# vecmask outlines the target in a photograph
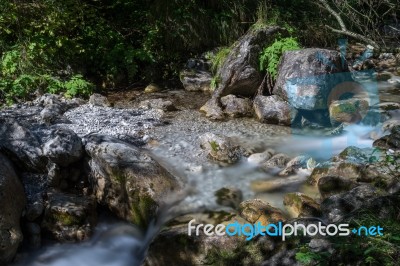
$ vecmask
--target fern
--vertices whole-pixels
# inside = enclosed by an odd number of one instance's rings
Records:
[[[295,50],[300,49],[300,46],[296,39],[297,38],[290,37],[288,38],[283,38],[275,41],[271,46],[267,47],[261,52],[259,60],[260,62],[260,71],[266,71],[270,74],[272,78],[276,79],[278,72],[278,64],[282,55],[286,51]]]

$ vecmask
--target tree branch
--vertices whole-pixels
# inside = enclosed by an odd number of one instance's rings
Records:
[[[346,35],[362,41],[373,46],[375,48],[379,50],[381,48],[380,47],[376,42],[369,38],[365,36],[348,30],[344,22],[339,13],[334,10],[328,3],[326,0],[318,0],[321,6],[325,9],[332,15],[335,17],[341,28],[340,30],[338,29],[333,28],[327,25],[325,26],[334,32]]]

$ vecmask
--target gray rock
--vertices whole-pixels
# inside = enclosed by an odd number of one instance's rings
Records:
[[[261,165],[262,168],[266,170],[268,170],[272,168],[284,168],[286,165],[290,160],[290,159],[287,155],[280,153],[279,153],[270,158],[270,159]]]
[[[259,69],[259,55],[262,49],[273,41],[277,33],[284,32],[282,28],[275,26],[251,29],[235,43],[221,67],[217,72],[218,86],[214,91],[212,97],[201,109],[201,111],[206,113],[206,116],[212,119],[220,119],[224,118],[220,102],[221,97],[230,94],[248,96],[253,96],[257,90],[262,81],[262,76],[258,69]]]
[[[288,250],[285,248],[270,256],[272,257],[265,261],[260,265],[265,266],[300,266],[301,264],[297,261],[295,257],[297,252],[296,250]]]
[[[42,171],[42,172],[46,169],[47,159],[43,153],[41,147],[41,139],[32,131],[26,128],[19,123],[15,120],[7,119],[0,122],[0,146],[5,153],[9,155],[10,159],[14,161],[16,165],[24,169],[35,171]]]
[[[341,160],[339,161],[331,162],[327,162],[316,167],[312,172],[309,178],[309,184],[317,184],[320,179],[326,176],[338,176],[350,180],[354,182],[358,181],[362,178],[365,165],[359,163],[348,161]]]
[[[324,199],[336,194],[339,194],[350,190],[356,186],[357,185],[355,181],[341,176],[335,176],[327,175],[329,176],[324,176],[318,180],[318,188],[319,192],[321,195],[322,199]]]
[[[160,99],[153,99],[145,100],[139,103],[139,107],[145,109],[159,109],[165,111],[174,111],[178,110],[176,108],[171,101],[162,99],[163,98],[158,98]]]
[[[142,227],[146,227],[151,219],[155,217],[159,206],[163,204],[170,193],[179,191],[181,187],[180,181],[172,175],[145,152],[130,144],[108,136],[93,134],[84,138],[85,147],[86,151],[91,158],[89,164],[91,170],[91,174],[90,178],[93,185],[93,190],[98,202],[109,207],[109,209],[119,217]]]
[[[257,117],[260,121],[264,123],[284,125],[288,126],[292,124],[297,115],[297,110],[293,109],[289,104],[289,103],[281,99],[276,95],[268,96],[264,96],[258,95],[254,100],[254,107],[255,113]]]
[[[248,157],[248,162],[253,164],[257,164],[259,165],[264,163],[270,159],[275,153],[275,151],[271,149],[267,149],[267,150],[261,153],[255,153],[253,154]]]
[[[211,224],[215,226],[218,224],[226,224],[238,222],[242,224],[247,222],[233,213],[223,212],[209,212],[205,214],[189,214],[171,221],[174,225],[166,228],[155,238],[150,247],[146,258],[145,265],[153,266],[182,265],[225,265],[228,259],[233,259],[237,265],[259,265],[265,255],[272,251],[274,247],[274,242],[263,239],[266,241],[260,242],[256,238],[250,241],[246,241],[244,236],[230,236],[226,235],[220,236],[215,235],[211,236],[206,236],[201,229],[197,236],[193,230],[190,236],[188,234],[188,223],[195,218],[193,225],[204,224]],[[228,255],[222,257],[221,252]],[[235,250],[234,254],[231,250]]]
[[[321,213],[319,204],[313,199],[306,195],[302,193],[296,192],[298,193],[291,193],[285,194],[284,199],[284,205],[292,217],[296,218],[299,217],[316,217],[320,216]]]
[[[186,69],[180,72],[180,79],[186,91],[195,91],[212,92],[211,85],[212,76],[210,72],[209,71],[205,71],[193,69]]]
[[[327,251],[331,253],[333,252],[332,246],[329,240],[321,238],[314,238],[313,240],[312,238],[308,246],[314,252],[320,252]]]
[[[249,222],[255,224],[259,222],[265,226],[272,223],[276,223],[280,221],[286,221],[287,219],[283,212],[279,209],[272,206],[270,204],[259,199],[250,199],[252,200],[247,200],[240,203],[239,208],[239,215]]]
[[[0,264],[3,265],[9,262],[13,259],[22,240],[23,236],[20,227],[20,221],[23,210],[25,206],[26,200],[23,187],[18,177],[15,172],[11,163],[3,154],[0,154],[0,229]]]
[[[331,92],[334,87],[342,82],[351,80],[347,74],[333,75],[334,73],[348,72],[347,62],[342,64],[342,59],[339,52],[331,50],[311,48],[294,51],[288,51],[284,53],[279,64],[277,81],[274,88],[273,93],[288,101],[291,106],[298,109],[311,110],[324,109],[328,109],[328,99],[331,95]]]
[[[216,201],[219,205],[224,206],[230,207],[234,209],[236,209],[242,201],[243,199],[243,195],[241,190],[236,188],[226,188],[224,187],[215,192],[216,200]]]
[[[286,165],[285,169],[282,170],[279,174],[279,176],[286,176],[295,173],[298,169],[303,168],[309,168],[310,165],[307,165],[307,161],[308,163],[310,159],[313,159],[310,156],[306,155],[299,155],[289,161]]]
[[[63,129],[55,129],[50,132],[49,140],[43,145],[43,154],[47,157],[53,162],[61,166],[66,167],[72,163],[77,161],[82,157],[83,153],[83,149],[82,142],[78,135],[71,130]]]
[[[228,95],[221,98],[221,101],[224,112],[228,117],[250,117],[253,115],[252,106],[250,99],[246,98],[240,98],[233,95]]]
[[[232,138],[211,133],[206,133],[200,137],[200,146],[206,151],[208,156],[212,159],[220,162],[227,163],[234,163],[238,161],[244,154],[244,149],[237,143]]]
[[[107,98],[104,96],[100,94],[94,93],[96,94],[92,94],[89,99],[89,104],[91,104],[93,106],[106,107],[110,107],[111,105]]]
[[[400,150],[400,125],[395,125],[397,126],[393,126],[391,130],[391,134],[384,136],[381,138],[375,141],[374,140],[373,146],[378,147],[384,149],[391,149],[396,151]]]
[[[334,223],[341,221],[346,215],[355,210],[360,208],[367,200],[373,199],[381,195],[381,194],[377,189],[372,186],[368,185],[360,185],[347,192],[342,193],[331,196],[323,201],[321,204],[321,209],[323,216],[327,218],[329,222]]]
[[[51,238],[61,242],[76,241],[81,241],[88,238],[91,234],[97,221],[96,206],[96,202],[94,198],[70,194],[66,194],[58,192],[48,192],[48,200],[43,220],[41,226],[45,235],[49,236]]]

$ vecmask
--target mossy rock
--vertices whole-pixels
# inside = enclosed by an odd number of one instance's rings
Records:
[[[261,200],[257,199],[248,200],[243,202],[239,206],[239,215],[249,222],[255,224],[259,222],[265,226],[272,223],[276,223],[280,221],[286,221],[286,217],[280,209],[273,207],[269,204]]]
[[[320,207],[319,205],[315,200],[308,196],[304,194],[296,192],[297,193],[289,193],[284,196],[284,205],[292,217],[317,217],[321,215]]]

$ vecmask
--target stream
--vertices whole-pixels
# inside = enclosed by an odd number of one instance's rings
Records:
[[[46,246],[35,253],[22,254],[15,265],[52,266],[86,266],[90,265],[109,266],[140,265],[144,259],[149,245],[165,222],[179,214],[206,210],[219,210],[224,208],[216,204],[214,192],[223,187],[229,187],[240,188],[243,194],[243,199],[259,198],[268,202],[274,207],[283,208],[283,197],[286,192],[302,192],[312,197],[316,197],[318,193],[317,188],[306,185],[305,181],[310,172],[307,168],[297,173],[295,177],[286,177],[291,181],[270,192],[254,189],[258,183],[270,180],[275,180],[284,178],[274,176],[276,172],[267,173],[259,170],[257,166],[250,163],[245,159],[232,166],[222,167],[206,159],[203,152],[199,151],[198,142],[198,136],[206,132],[216,132],[235,137],[240,141],[252,147],[271,147],[278,152],[289,154],[292,158],[299,154],[308,154],[319,163],[336,155],[348,146],[367,148],[372,146],[371,132],[375,132],[376,136],[382,136],[380,126],[358,125],[345,126],[343,134],[331,137],[299,135],[292,135],[290,128],[271,125],[262,125],[250,118],[241,118],[234,121],[220,122],[210,122],[199,114],[197,110],[180,111],[172,118],[174,122],[164,128],[151,129],[145,137],[158,140],[155,145],[146,147],[161,164],[173,173],[186,179],[190,190],[161,211],[156,221],[144,232],[128,224],[113,221],[101,220],[97,227],[94,235],[90,240],[80,244],[59,244]],[[395,89],[386,82],[380,82],[379,87],[380,102],[400,102],[399,88]],[[399,118],[393,114],[394,120]]]

